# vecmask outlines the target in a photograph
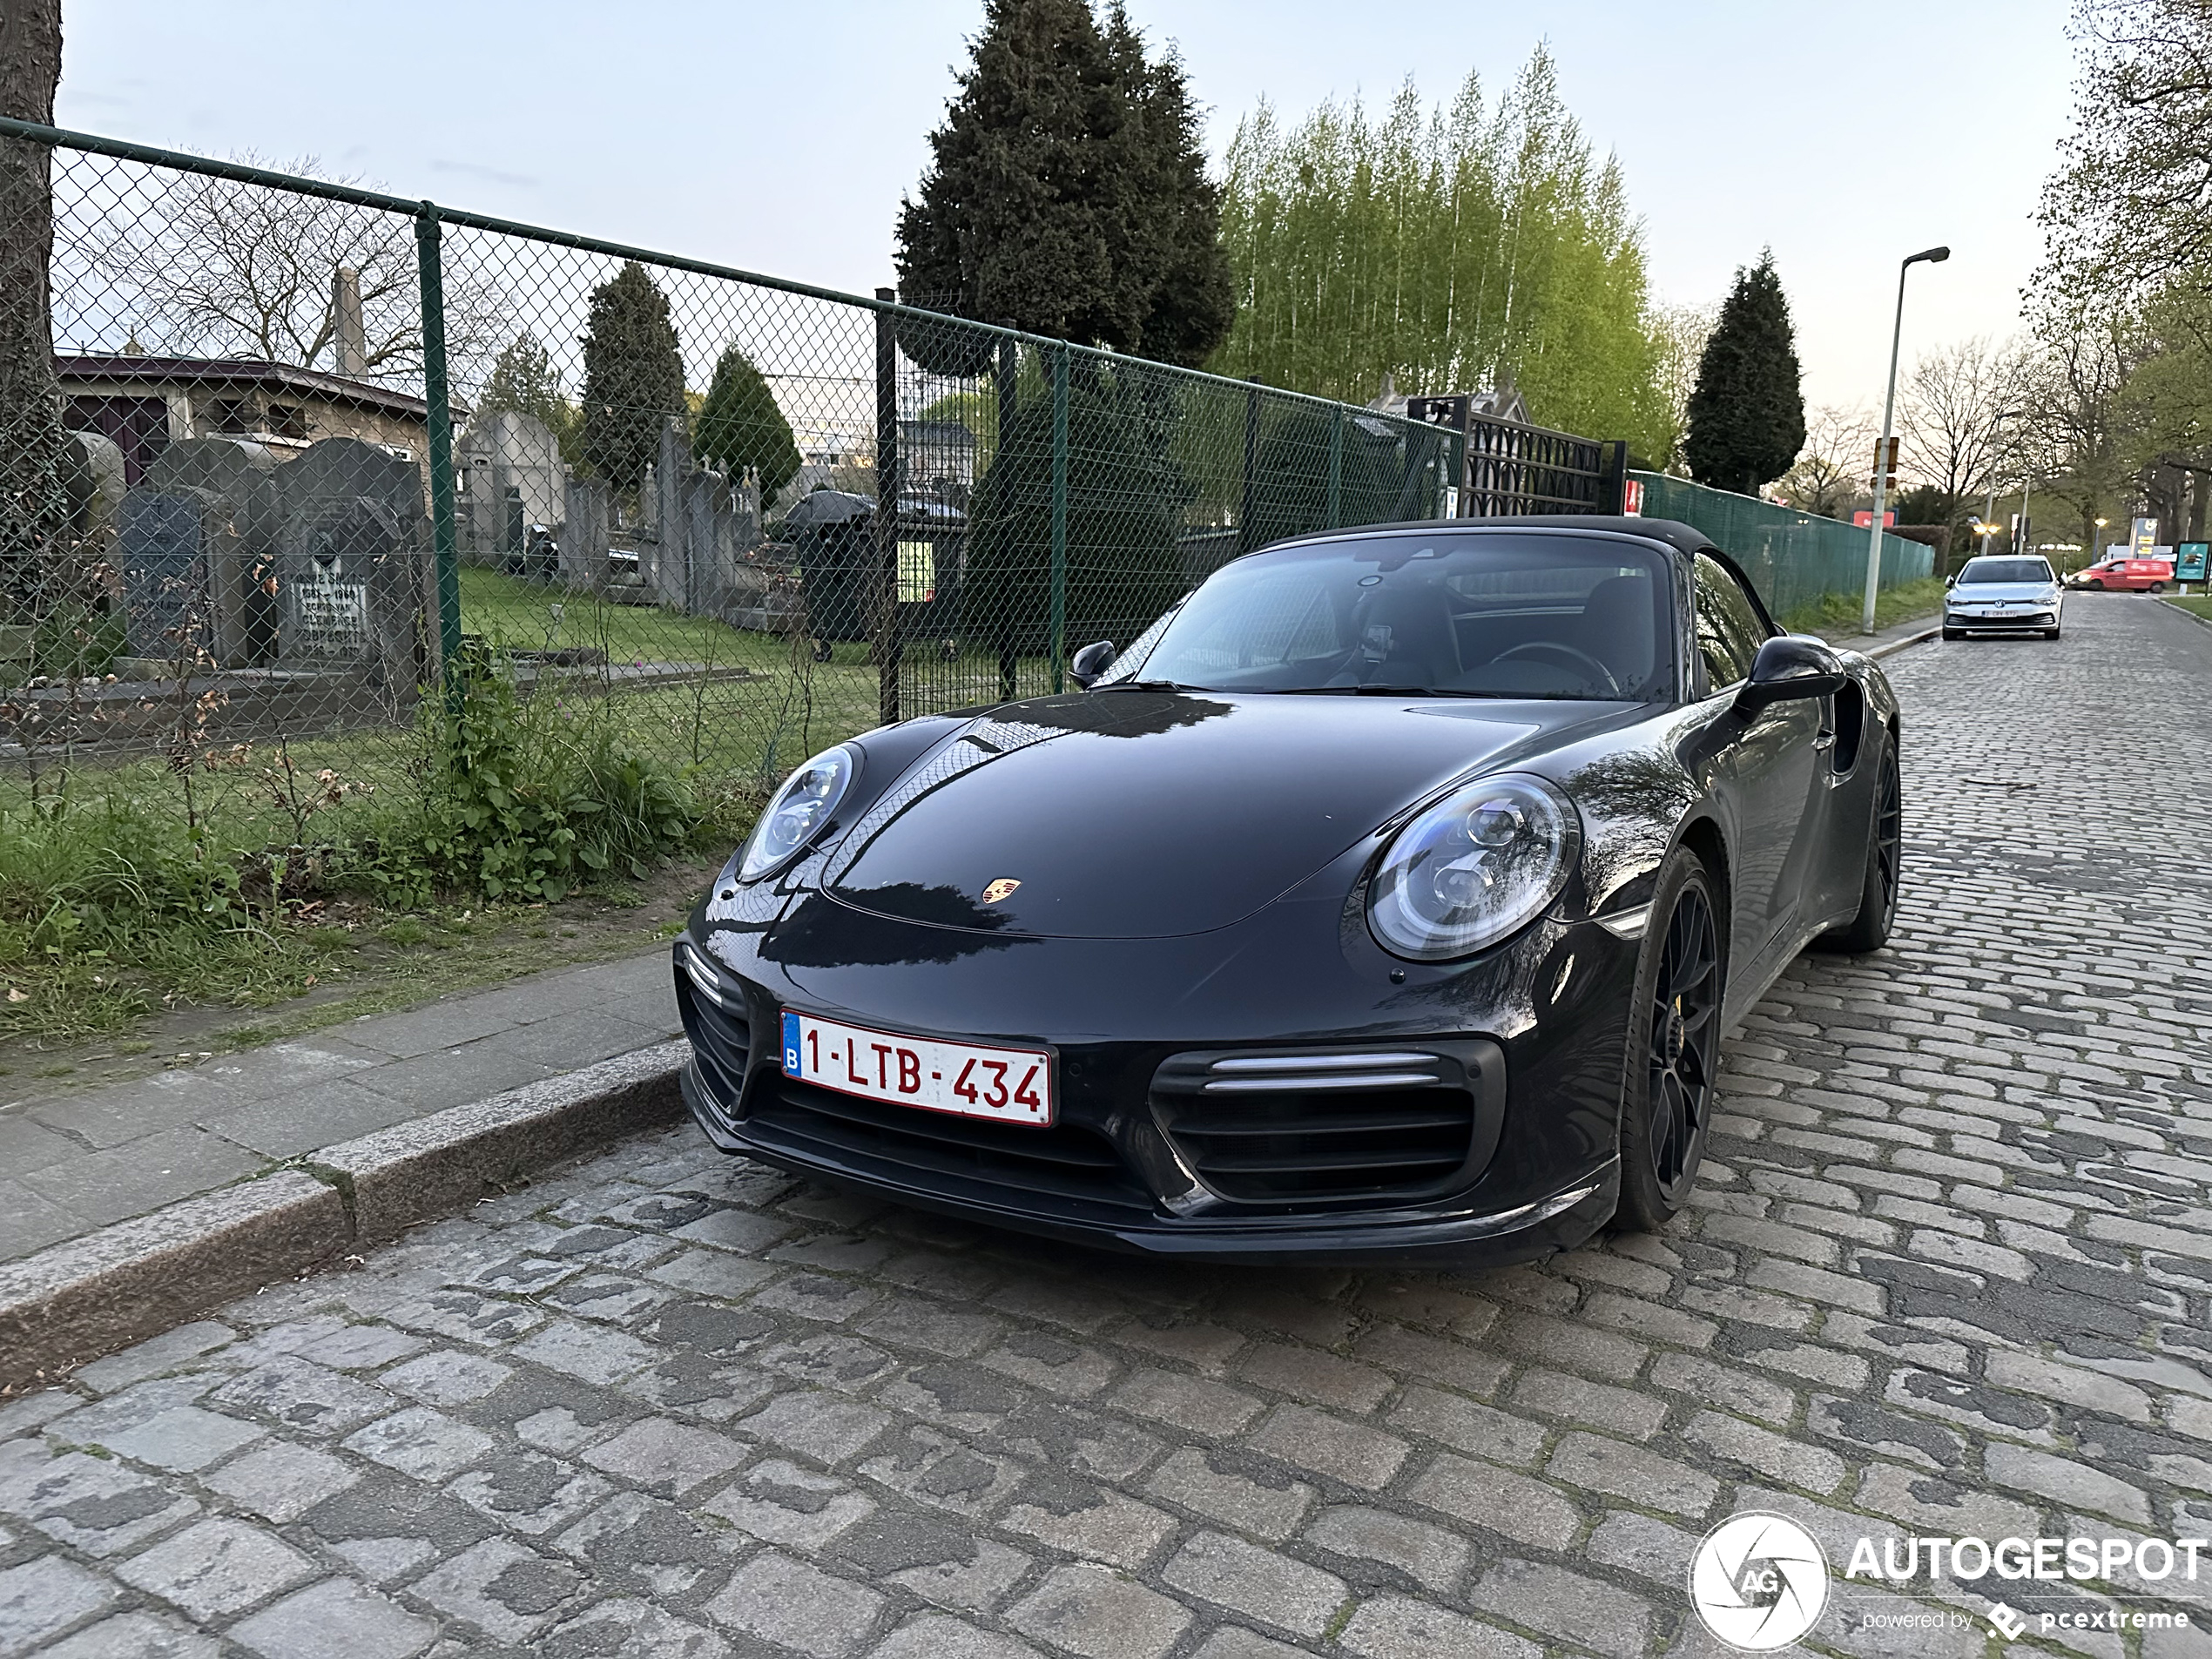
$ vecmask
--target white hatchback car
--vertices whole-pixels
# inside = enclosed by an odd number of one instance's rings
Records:
[[[2047,561],[2039,555],[1981,556],[1970,559],[1947,585],[1942,623],[1943,638],[1958,640],[1971,633],[2038,633],[2052,640],[2060,637],[2062,590]]]

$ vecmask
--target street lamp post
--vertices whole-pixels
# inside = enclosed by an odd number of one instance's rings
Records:
[[[1948,246],[1939,246],[1908,256],[1901,265],[1883,425],[1877,458],[1868,560],[1862,617],[1862,633],[1874,633],[1884,526],[1885,497],[1888,469],[1888,455],[1893,422],[1895,388],[1898,362],[1905,278],[1911,266],[1918,262],[1942,262],[1951,256]]]

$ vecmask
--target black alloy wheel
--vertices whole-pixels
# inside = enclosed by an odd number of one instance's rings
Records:
[[[1879,792],[1873,837],[1872,856],[1885,934],[1895,913],[1900,885],[1902,840],[1901,783],[1898,762],[1893,753],[1885,755],[1879,779]]]
[[[1811,943],[1818,950],[1860,954],[1880,948],[1887,942],[1894,924],[1901,888],[1902,859],[1901,777],[1893,739],[1887,735],[1877,778],[1875,807],[1870,825],[1859,910],[1851,921],[1820,935]]]
[[[1649,1008],[1648,1129],[1644,1138],[1656,1185],[1669,1197],[1694,1173],[1701,1152],[1718,1057],[1720,964],[1715,919],[1702,884],[1693,884],[1680,894],[1669,927]]]
[[[1689,1201],[1702,1160],[1718,1067],[1725,979],[1726,920],[1713,878],[1697,854],[1681,847],[1662,873],[1633,1003],[1620,1138],[1621,1185],[1615,1225],[1646,1231],[1665,1225]]]

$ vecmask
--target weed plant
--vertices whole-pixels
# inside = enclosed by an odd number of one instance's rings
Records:
[[[732,839],[759,801],[757,789],[707,789],[638,751],[600,698],[564,697],[550,685],[526,695],[488,647],[468,651],[449,696],[422,698],[413,759],[379,786],[305,764],[281,738],[104,773],[98,791],[66,785],[0,809],[0,1032],[61,1040],[113,1028],[175,999],[263,1005],[291,993],[354,942],[345,929],[320,924],[325,894],[357,892],[401,911],[424,909],[437,900],[546,901],[596,881],[636,877],[707,838]],[[198,774],[244,772],[258,787],[201,792],[212,803],[179,813],[179,791]]]

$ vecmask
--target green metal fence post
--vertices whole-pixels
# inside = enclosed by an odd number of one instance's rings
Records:
[[[1343,426],[1344,407],[1341,403],[1332,403],[1325,504],[1325,529],[1338,529],[1341,517],[1341,487],[1343,449]]]
[[[1049,577],[1051,690],[1056,694],[1063,690],[1066,618],[1069,488],[1069,347],[1063,341],[1053,350],[1052,410],[1051,531]]]
[[[444,326],[440,219],[434,203],[421,201],[415,222],[423,347],[427,437],[440,677],[451,691],[462,644],[451,415]]]
[[[1010,335],[999,340],[995,354],[996,406],[992,465],[1006,451],[1013,435],[1019,403],[1020,341]],[[1020,696],[1019,674],[1021,643],[1014,629],[1014,618],[1002,614],[990,620],[995,634],[1000,700],[1011,702]],[[1009,320],[1001,320],[1000,327],[1011,329],[1016,326]]]
[[[902,483],[898,421],[897,346],[894,315],[887,308],[875,312],[876,475],[877,500],[873,528],[874,553],[870,577],[868,617],[873,655],[878,671],[878,719],[884,725],[900,719],[900,671],[903,645],[898,619],[899,574],[898,517]],[[895,290],[880,287],[875,298],[886,306],[896,300]]]
[[[1258,511],[1258,455],[1261,417],[1259,382],[1257,377],[1248,377],[1251,388],[1246,395],[1241,488],[1238,511],[1237,546],[1239,554],[1252,551],[1258,545],[1253,525]]]

